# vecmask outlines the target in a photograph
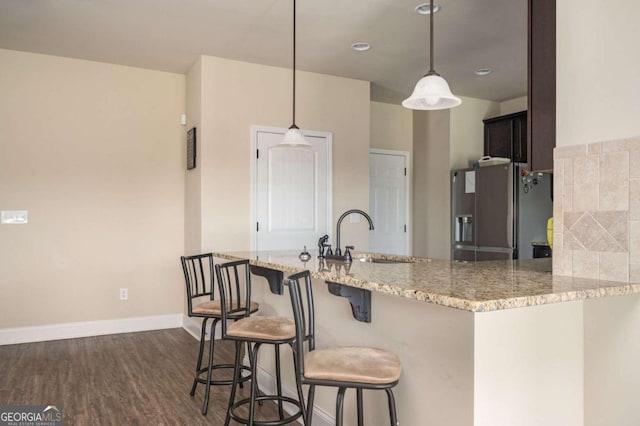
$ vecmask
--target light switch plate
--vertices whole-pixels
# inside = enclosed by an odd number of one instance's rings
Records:
[[[0,224],[28,224],[28,211],[0,211]]]
[[[359,214],[353,214],[353,213],[349,215],[350,224],[351,223],[359,223],[361,222],[361,218]]]

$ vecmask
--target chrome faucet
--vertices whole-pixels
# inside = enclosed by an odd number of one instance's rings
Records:
[[[351,209],[343,213],[339,218],[337,222],[336,229],[336,243],[335,256],[342,256],[342,252],[340,246],[340,236],[341,224],[345,217],[353,213],[357,213],[365,217],[369,223],[369,230],[374,230],[373,222],[371,218],[368,214],[361,210],[357,209]],[[349,249],[354,247],[349,246],[345,248],[346,252],[344,257],[350,260],[350,256]]]

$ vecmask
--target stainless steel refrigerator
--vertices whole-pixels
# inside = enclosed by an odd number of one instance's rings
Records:
[[[552,174],[541,174],[525,184],[521,177],[521,169],[517,162],[499,165],[468,169],[455,170],[451,172],[452,251],[452,259],[462,261],[475,261],[505,259],[533,258],[533,242],[546,241],[546,224],[553,211],[552,200]]]

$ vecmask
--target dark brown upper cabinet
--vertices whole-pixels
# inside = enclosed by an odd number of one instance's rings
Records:
[[[556,145],[556,0],[528,0],[528,131],[528,158],[529,168],[533,171],[553,171],[553,150]]]
[[[483,120],[484,124],[484,155],[508,158],[515,162],[526,163],[528,150],[527,145],[527,111],[523,111],[516,113],[507,115]]]

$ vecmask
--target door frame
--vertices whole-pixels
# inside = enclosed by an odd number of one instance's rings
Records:
[[[413,231],[411,211],[412,213],[412,177],[411,156],[410,152],[406,151],[370,148],[369,154],[377,154],[401,156],[405,158],[405,164],[407,169],[406,178],[406,187],[405,191],[406,203],[406,215],[405,219],[407,226],[406,252],[408,256],[412,256],[413,253],[412,248],[412,229]]]
[[[250,125],[251,148],[250,155],[250,179],[251,183],[250,196],[250,227],[251,231],[250,246],[250,251],[255,251],[257,246],[257,234],[255,225],[257,221],[257,158],[256,154],[258,133],[262,132],[269,133],[274,133],[284,135],[288,129],[272,126]],[[333,183],[332,174],[333,170],[332,161],[332,133],[320,131],[306,130],[301,130],[305,136],[325,138],[327,142],[327,221],[328,234],[332,239],[333,209],[332,203],[333,199]],[[309,250],[315,247],[308,247]]]

